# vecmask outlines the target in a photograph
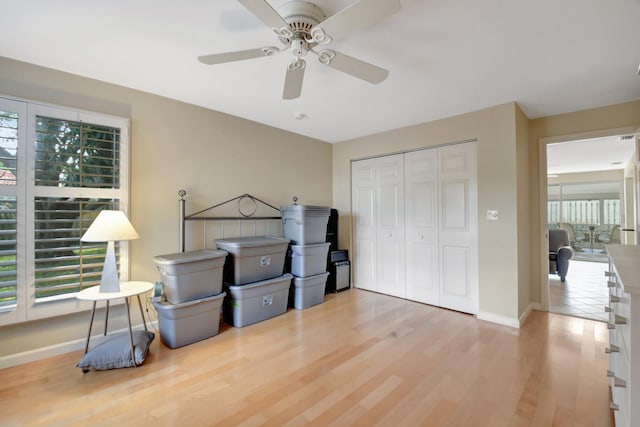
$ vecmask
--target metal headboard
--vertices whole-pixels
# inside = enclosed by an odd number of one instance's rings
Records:
[[[256,197],[246,193],[241,195],[198,211],[189,215],[185,215],[185,201],[186,191],[181,189],[178,193],[179,197],[179,230],[180,252],[185,252],[185,225],[187,221],[200,221],[251,220],[281,220],[280,210],[268,203],[263,201]],[[234,202],[237,204],[236,208],[240,216],[205,216],[204,213]],[[254,216],[258,208],[258,204],[262,205],[277,212],[277,216]],[[250,206],[248,210],[245,206],[243,211],[242,202],[249,202]]]

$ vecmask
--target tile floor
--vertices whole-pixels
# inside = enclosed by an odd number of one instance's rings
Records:
[[[608,262],[590,262],[571,259],[565,284],[562,283],[557,275],[549,275],[549,312],[565,314],[577,317],[586,318],[605,322],[609,320],[608,314],[604,312],[604,308],[608,303],[608,289],[606,285],[607,281],[603,272],[608,269]]]

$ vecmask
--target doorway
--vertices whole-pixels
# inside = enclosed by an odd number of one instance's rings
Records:
[[[602,321],[607,321],[608,317],[603,308],[608,304],[608,292],[604,272],[608,267],[605,244],[622,243],[626,215],[630,213],[625,207],[625,188],[629,185],[626,179],[633,169],[635,152],[635,145],[632,139],[616,137],[595,138],[547,144],[546,149],[547,193],[547,229],[562,229],[573,254],[564,283],[557,274],[549,272],[547,284],[548,308],[552,312]]]

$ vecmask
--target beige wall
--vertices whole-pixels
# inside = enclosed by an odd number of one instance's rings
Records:
[[[518,269],[518,316],[522,317],[529,307],[532,301],[532,291],[531,272],[532,266],[530,262],[531,256],[531,212],[529,194],[530,183],[529,170],[531,166],[529,162],[529,120],[518,106],[515,118],[516,122],[517,178],[517,221]]]
[[[532,301],[543,302],[542,294],[547,281],[544,265],[542,258],[546,249],[545,230],[542,225],[541,188],[546,195],[546,176],[541,176],[540,169],[540,147],[546,142],[554,142],[562,140],[577,139],[576,136],[581,137],[615,135],[620,129],[635,130],[640,129],[640,101],[631,102],[532,120],[529,123],[530,189],[532,236],[531,242],[532,246],[531,255],[532,267]],[[541,160],[546,163],[546,158]]]
[[[518,300],[519,261],[517,240],[518,226],[516,139],[516,116],[518,109],[514,102],[475,112],[335,144],[333,148],[333,205],[340,213],[340,224],[339,235],[341,247],[352,249],[351,230],[350,170],[351,160],[474,139],[478,140],[478,196],[480,317],[511,323],[516,323],[519,315]],[[500,219],[494,222],[486,221],[486,213],[488,209],[498,210]]]
[[[331,203],[332,161],[330,144],[202,108],[117,86],[0,58],[0,94],[123,116],[131,118],[131,189],[130,218],[142,238],[132,242],[131,279],[157,281],[159,277],[152,259],[154,255],[176,252],[178,248],[178,190],[187,189],[187,214],[248,192],[275,206],[291,203],[291,197],[297,195],[304,204],[327,205]],[[47,320],[0,327],[0,357],[85,337],[89,314],[81,313]],[[114,319],[115,326],[124,324]]]

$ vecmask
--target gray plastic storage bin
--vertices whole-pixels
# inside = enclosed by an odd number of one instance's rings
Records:
[[[318,206],[292,205],[288,206],[281,206],[281,211],[284,237],[291,240],[292,244],[299,245],[304,245],[322,243],[326,241],[327,226],[330,214],[330,208]]]
[[[293,275],[299,277],[305,277],[320,274],[327,271],[327,259],[330,243],[318,243],[320,244],[304,245],[291,245],[290,255],[291,261],[291,265],[290,270]]]
[[[242,237],[216,240],[217,247],[229,253],[224,269],[224,281],[230,285],[239,285],[273,278],[283,275],[284,265],[289,239],[267,236],[258,237]]]
[[[218,294],[222,291],[223,277],[223,266],[228,252],[217,250],[199,250],[172,254],[155,256],[154,260],[161,275],[163,286],[163,292],[168,302],[172,304],[177,304],[196,299],[207,297]]]
[[[287,309],[289,290],[291,283],[292,275],[287,273],[279,277],[240,286],[228,286],[229,295],[225,303],[224,312],[224,317],[226,321],[236,327],[241,327],[262,321],[275,316],[280,315],[285,313]]]
[[[294,308],[301,309],[320,304],[324,302],[325,289],[327,278],[330,273],[326,272],[315,276],[305,277],[293,277],[294,288]]]
[[[225,294],[223,293],[210,297],[178,304],[171,304],[167,302],[160,302],[158,297],[154,298],[153,304],[158,314],[158,319],[161,341],[170,348],[175,348],[183,346],[217,335],[219,330],[221,309]]]

